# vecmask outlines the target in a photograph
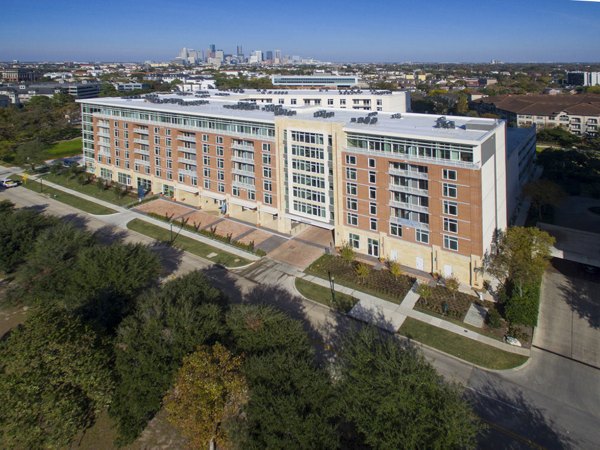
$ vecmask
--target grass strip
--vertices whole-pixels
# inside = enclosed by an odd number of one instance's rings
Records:
[[[48,186],[44,184],[43,186],[37,181],[29,179],[27,182],[22,184],[22,186],[30,190],[45,194],[51,198],[91,214],[96,215],[107,215],[116,213],[117,211],[90,201]]]
[[[502,370],[513,368],[522,365],[528,358],[525,356],[507,352],[485,344],[425,323],[409,317],[407,317],[397,333],[419,342],[474,364],[491,369]]]
[[[95,198],[120,206],[126,206],[131,204],[137,199],[131,195],[117,196],[113,189],[101,189],[94,183],[83,184],[79,183],[76,177],[71,178],[67,171],[67,173],[57,174],[49,173],[43,177],[44,179],[50,182],[57,184]]]
[[[309,299],[342,312],[349,312],[358,301],[358,299],[346,294],[339,292],[335,292],[335,299],[333,299],[332,292],[330,289],[305,280],[301,278],[297,278],[295,284],[298,291],[304,296]]]
[[[237,267],[246,265],[251,262],[246,259],[219,249],[194,239],[184,236],[179,235],[172,246],[191,253],[227,267]],[[169,242],[171,238],[170,230],[161,227],[140,219],[134,219],[127,224],[127,228],[140,233],[157,240]],[[214,257],[208,257],[212,254],[216,254]]]

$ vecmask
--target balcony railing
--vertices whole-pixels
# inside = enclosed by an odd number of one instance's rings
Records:
[[[429,211],[428,207],[426,206],[417,205],[393,200],[391,200],[389,204],[389,206],[396,208],[400,208],[408,210],[420,212],[424,213],[428,213]]]
[[[134,159],[134,163],[137,164],[146,166],[150,166],[150,161],[143,160],[139,159]]]
[[[194,148],[190,148],[179,146],[177,148],[178,151],[192,154],[196,154],[197,150]]]
[[[254,158],[250,157],[244,157],[233,154],[231,157],[231,160],[234,161],[238,162],[254,164]]]
[[[389,187],[390,190],[399,192],[412,193],[427,196],[428,194],[428,190],[426,189],[422,189],[414,187],[405,186],[394,184],[390,184]]]
[[[232,168],[232,173],[235,174],[244,176],[255,177],[255,172],[241,169],[234,168],[233,170]]]
[[[193,165],[197,165],[197,160],[193,159],[183,158],[185,157],[179,157],[178,160],[179,163],[189,164]]]
[[[107,131],[98,130],[97,135],[100,136],[110,138],[110,133]]]
[[[179,135],[181,136],[177,136],[177,140],[194,143],[196,143],[196,137],[194,136],[183,136]]]
[[[427,180],[428,178],[428,173],[409,170],[391,168],[391,166],[388,173],[391,175],[407,177],[410,178],[422,179]]]
[[[232,183],[232,185],[238,187],[246,189],[255,189],[256,185],[252,183],[248,183],[234,180]]]
[[[424,223],[407,219],[405,219],[398,217],[390,217],[390,222],[393,223],[404,226],[429,230],[429,225]]]
[[[247,150],[252,151],[254,151],[254,145],[252,144],[247,144],[236,142],[238,143],[234,142],[231,144],[231,148],[235,148]]]
[[[150,152],[149,150],[145,150],[138,148],[134,148],[134,154],[138,154],[148,156],[150,156]]]
[[[149,140],[140,138],[134,138],[134,143],[136,143],[144,145],[149,145]]]
[[[182,175],[193,176],[197,176],[197,171],[184,169],[178,169],[178,174]]]
[[[148,135],[149,134],[149,130],[148,129],[140,128],[134,128],[134,130],[133,130],[135,133]]]

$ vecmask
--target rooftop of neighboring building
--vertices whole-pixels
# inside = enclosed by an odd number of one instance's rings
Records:
[[[486,139],[494,129],[505,126],[503,121],[494,119],[432,115],[428,114],[372,112],[348,109],[326,109],[318,106],[284,107],[285,110],[293,111],[293,116],[277,115],[261,106],[256,109],[232,109],[238,102],[226,97],[214,97],[209,99],[207,104],[192,105],[164,102],[166,100],[179,100],[186,104],[199,100],[193,96],[181,96],[173,94],[156,96],[164,103],[152,102],[143,98],[101,98],[78,101],[103,106],[112,106],[191,115],[227,118],[274,124],[277,117],[292,119],[341,123],[346,131],[370,134],[389,135],[401,135],[409,138],[446,141],[476,145]],[[320,111],[334,114],[330,116],[320,114],[314,115]],[[368,118],[368,123],[364,122]]]
[[[591,94],[581,94],[577,95],[508,95],[488,97],[483,98],[477,101],[484,103],[494,104],[496,108],[518,114],[548,116],[563,112],[573,115],[591,116],[600,115],[600,96]]]

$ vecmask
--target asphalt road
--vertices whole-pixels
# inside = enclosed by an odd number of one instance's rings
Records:
[[[597,448],[600,441],[600,371],[595,368],[545,350],[534,349],[530,361],[521,369],[499,372],[485,371],[432,350],[424,349],[424,353],[442,375],[465,386],[465,392],[480,417],[489,424],[489,430],[481,439],[480,448],[503,449],[542,448],[575,448],[588,449]],[[200,268],[235,301],[268,302],[285,309],[291,316],[302,320],[316,343],[326,340],[322,353],[327,356],[327,347],[335,345],[336,333],[350,326],[354,320],[334,313],[324,307],[301,299],[291,294],[293,281],[288,268],[280,264],[274,266],[266,259],[258,264],[269,264],[268,270],[243,271],[243,275],[212,267],[202,259],[167,248],[156,248],[171,275],[176,275]],[[9,199],[19,206],[44,206],[48,212],[81,221],[81,213],[73,208],[22,188],[13,188],[0,193],[0,199]],[[148,242],[152,240],[136,233],[125,234],[116,224],[122,225],[123,221],[118,214],[107,216],[84,216],[83,222],[92,229],[100,230],[106,239],[122,238],[126,240]],[[552,285],[545,286],[541,312],[549,319],[539,325],[545,327],[553,321],[551,303],[544,298],[554,294]],[[588,345],[597,346],[599,333],[597,327],[594,333],[586,334],[585,339],[596,339]],[[252,272],[261,273],[258,284],[253,278]],[[552,333],[552,330],[542,329],[543,333]]]

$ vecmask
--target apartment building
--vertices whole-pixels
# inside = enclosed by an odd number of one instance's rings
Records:
[[[561,127],[577,135],[594,137],[598,135],[598,127],[600,119],[600,100],[598,96],[581,94],[582,95],[512,95],[489,97],[485,97],[471,103],[472,107],[481,113],[490,112],[499,115],[510,123],[520,127],[531,127],[544,128]]]
[[[294,109],[275,104],[262,106],[249,102],[240,102],[224,97],[205,100],[168,95],[134,99],[112,98],[82,100],[84,159],[88,170],[105,179],[163,194],[183,203],[250,221],[259,226],[291,234],[310,226],[330,229],[335,244],[349,243],[357,252],[377,258],[389,259],[419,270],[455,276],[474,286],[482,286],[481,261],[490,246],[494,230],[507,226],[507,182],[519,182],[506,174],[506,124],[501,120],[402,113],[370,112],[305,106]]]
[[[300,86],[349,88],[358,85],[359,81],[357,76],[320,75],[304,75],[300,76],[288,75],[273,75],[271,78],[273,86]]]

